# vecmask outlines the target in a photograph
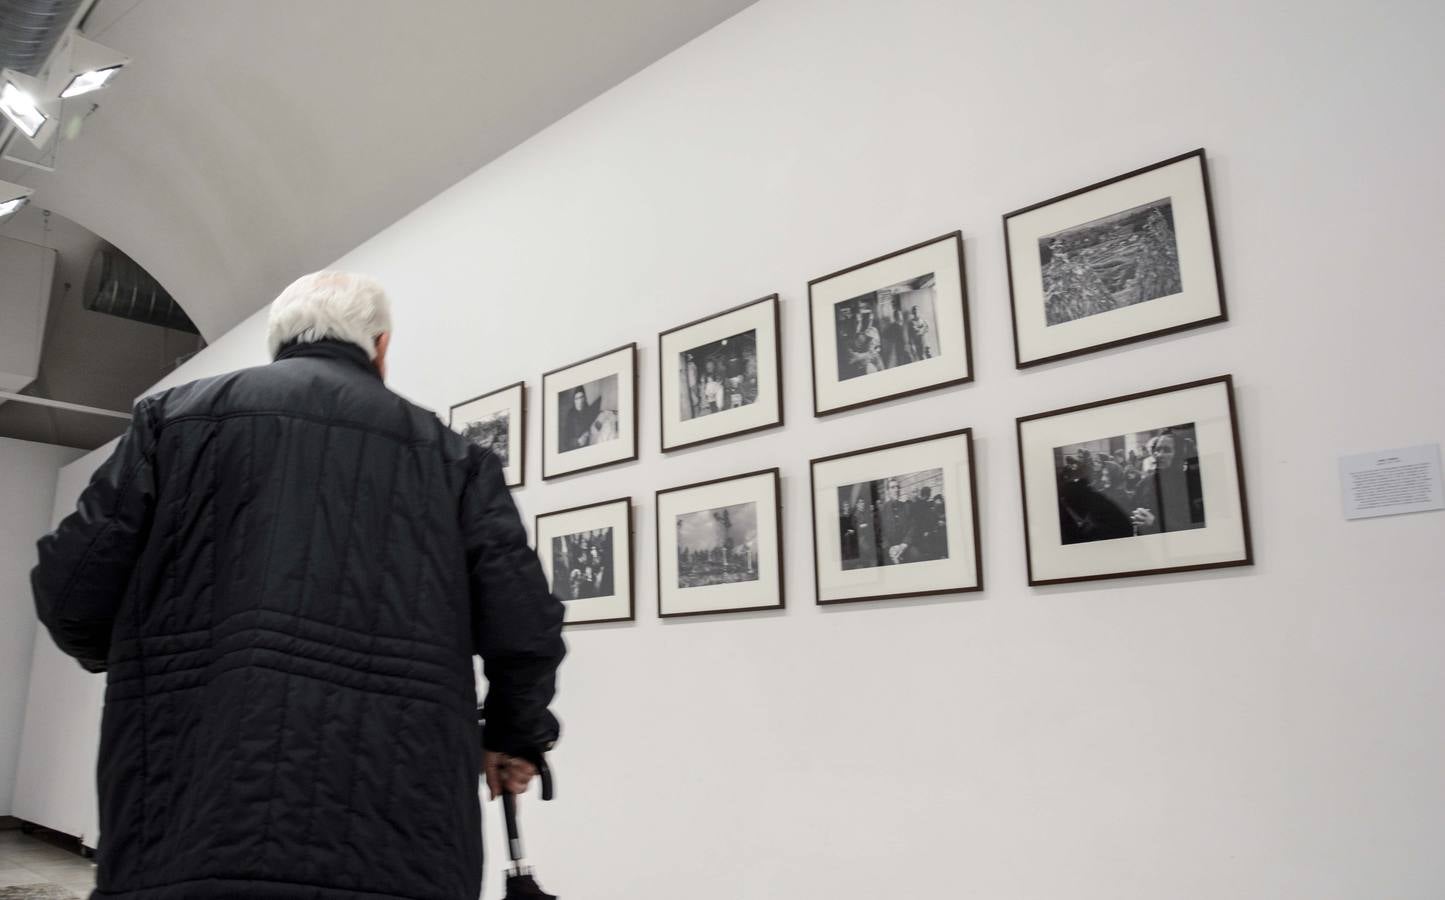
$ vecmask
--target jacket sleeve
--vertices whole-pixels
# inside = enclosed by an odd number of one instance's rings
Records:
[[[104,672],[110,647],[112,627],[132,573],[148,538],[156,497],[155,456],[156,433],[147,402],[136,406],[130,427],[109,459],[97,470],[78,502],[77,509],[38,542],[39,562],[32,572],[31,581],[38,616],[59,648],[92,672]]]
[[[462,521],[467,550],[474,649],[482,658],[489,686],[483,713],[486,723],[483,743],[490,750],[521,756],[549,749],[559,736],[559,724],[548,708],[555,692],[555,673],[566,652],[561,633],[563,606],[549,591],[540,562],[528,544],[526,532],[506,486],[500,462],[494,454],[474,446],[469,450],[467,479],[462,506]]]

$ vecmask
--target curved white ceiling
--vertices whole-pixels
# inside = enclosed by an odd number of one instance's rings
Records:
[[[101,104],[77,139],[63,144],[55,174],[0,163],[0,177],[37,187],[35,202],[86,226],[133,257],[164,284],[210,341],[266,303],[295,276],[329,263],[436,194],[597,95],[753,2],[749,0],[483,0],[248,0],[244,3],[149,0],[102,0],[85,27],[89,35],[133,57],[133,62],[97,100]]]

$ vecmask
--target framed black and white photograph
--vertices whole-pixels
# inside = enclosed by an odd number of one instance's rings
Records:
[[[657,555],[659,613],[663,618],[717,613],[775,609],[784,607],[782,538],[779,470],[772,469],[664,490],[657,492]]]
[[[525,414],[525,384],[519,382],[450,407],[449,425],[469,441],[493,452],[500,461],[508,488],[515,488],[524,485],[525,473],[526,421]]]
[[[536,550],[553,593],[565,606],[565,624],[584,624],[634,620],[634,596],[631,497],[539,515],[535,527]]]
[[[1204,150],[1202,149],[1008,213],[1004,218],[1017,367],[1023,368],[1227,320]]]
[[[664,452],[776,427],[783,423],[780,314],[778,296],[772,295],[659,334],[660,357],[661,448]]]
[[[1019,418],[1018,433],[1030,585],[1039,585],[1248,565],[1253,558],[1231,376],[1221,377]]]
[[[816,417],[971,381],[973,375],[961,232],[955,232],[810,281],[809,286],[814,405]]]
[[[811,463],[816,599],[821,604],[980,591],[983,584],[971,429],[964,429],[816,459]]]
[[[542,381],[543,427],[543,480],[638,459],[637,416],[636,343],[634,343],[544,374]]]

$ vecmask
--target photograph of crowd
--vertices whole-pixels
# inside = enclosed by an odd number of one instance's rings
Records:
[[[1195,424],[1190,423],[1054,448],[1061,540],[1066,545],[1196,529],[1206,526],[1205,510]]]
[[[939,352],[935,302],[935,273],[928,273],[884,288],[838,302],[834,306],[837,349],[838,380],[842,381],[892,369],[938,356]]]
[[[559,436],[558,453],[564,453],[614,440],[619,437],[618,397],[618,376],[614,374],[558,393],[557,395]]]
[[[681,514],[676,517],[678,588],[688,588],[759,580],[758,553],[758,515],[755,501],[741,504]]]
[[[685,421],[754,404],[758,396],[757,331],[753,329],[699,346],[679,354],[679,390],[680,419]]]
[[[566,601],[596,597],[608,597],[614,593],[614,559],[613,528],[607,527],[552,538],[552,586],[554,594],[561,600]]]
[[[848,570],[948,559],[947,514],[943,493],[943,470],[935,468],[923,471],[837,487],[842,568]]]
[[[504,469],[509,465],[510,447],[510,411],[505,409],[481,416],[475,420],[464,422],[461,432],[462,436],[473,443],[495,454]]]
[[[1176,294],[1182,290],[1179,257],[1171,199],[1164,198],[1038,238],[1046,322],[1051,326]]]

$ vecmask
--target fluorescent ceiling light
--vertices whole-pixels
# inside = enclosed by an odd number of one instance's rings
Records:
[[[63,82],[64,86],[58,93],[59,98],[67,99],[85,94],[105,87],[120,70],[130,62],[129,58],[112,49],[88,39],[76,32],[72,32],[57,59],[51,78],[51,87]]]
[[[24,207],[29,201],[34,190],[17,184],[0,181],[0,221],[3,221]]]
[[[23,134],[34,140],[49,118],[34,97],[17,83],[16,79],[8,74],[0,85],[0,110]]]
[[[92,92],[105,87],[113,76],[121,70],[122,66],[118,65],[109,68],[93,70],[75,75],[67,86],[60,94],[60,99],[68,99]]]
[[[41,80],[10,69],[4,69],[0,74],[0,112],[16,126],[17,130],[38,148],[43,148],[54,136],[63,104],[56,96],[54,89]]]

